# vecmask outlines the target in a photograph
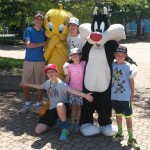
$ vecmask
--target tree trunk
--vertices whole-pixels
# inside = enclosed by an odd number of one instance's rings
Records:
[[[26,14],[27,13],[23,12],[22,11],[21,18],[19,29],[19,36],[22,37],[23,37],[24,30],[25,30],[27,22],[26,24]]]
[[[139,41],[141,38],[141,21],[139,19],[137,23],[137,27],[136,36]]]

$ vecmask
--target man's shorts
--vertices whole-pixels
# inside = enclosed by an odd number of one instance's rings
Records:
[[[23,68],[22,79],[22,83],[29,83],[38,84],[42,84],[46,79],[46,78],[45,74],[43,70],[45,65],[45,62],[36,62],[24,61]]]
[[[39,123],[45,124],[46,125],[50,127],[54,126],[55,125],[57,120],[59,117],[58,116],[57,109],[55,108],[50,110],[48,109],[47,109],[44,115],[40,118]],[[69,115],[70,111],[70,107],[68,103],[63,104],[66,106],[66,117]]]
[[[132,107],[130,103],[130,101],[122,101],[112,100],[113,106],[114,109],[116,114],[124,114],[126,116],[131,116],[132,114]]]

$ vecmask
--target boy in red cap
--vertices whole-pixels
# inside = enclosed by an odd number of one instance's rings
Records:
[[[67,140],[69,132],[68,134],[68,130],[67,119],[66,117],[70,107],[69,106],[67,98],[67,92],[69,92],[85,98],[90,102],[94,101],[93,100],[93,98],[90,94],[92,93],[88,93],[86,94],[75,89],[69,86],[69,85],[58,78],[57,79],[58,70],[56,65],[54,64],[49,64],[45,66],[44,71],[49,79],[47,80],[42,84],[28,84],[28,83],[21,85],[23,86],[27,86],[32,87],[38,89],[45,89],[47,92],[48,96],[50,100],[50,108],[46,110],[45,114],[41,117],[39,122],[35,129],[36,134],[40,134],[44,132],[50,127],[54,126],[58,118],[59,118],[62,124],[62,130],[59,140]]]

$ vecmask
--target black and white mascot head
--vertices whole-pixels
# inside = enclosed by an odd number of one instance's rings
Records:
[[[111,115],[112,115],[111,92],[111,79],[112,63],[114,60],[114,52],[118,46],[118,41],[126,38],[124,28],[121,24],[117,24],[109,25],[109,19],[108,21],[107,10],[105,6],[103,9],[103,13],[99,12],[97,7],[95,7],[92,24],[87,23],[80,25],[79,29],[80,35],[82,39],[86,40],[85,44],[82,51],[82,59],[87,61],[85,70],[84,81],[83,89],[85,93],[91,92],[94,98],[93,102],[90,103],[86,100],[84,100],[82,108],[81,119],[81,125],[80,132],[85,136],[89,136],[101,133],[107,136],[111,136],[117,133],[117,127],[112,124]],[[99,126],[95,125],[93,121],[93,113],[97,111],[98,117],[98,122]]]

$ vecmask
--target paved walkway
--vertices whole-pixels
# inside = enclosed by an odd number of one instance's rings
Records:
[[[35,114],[34,109],[34,105],[36,97],[34,91],[32,94],[32,99],[33,105],[31,111],[24,115],[19,115],[18,110],[22,107],[23,97],[23,93],[20,91],[0,91],[0,149],[5,150],[26,150],[35,149],[48,150],[52,149],[63,150],[120,150],[132,150],[127,144],[127,138],[128,140],[127,132],[124,119],[124,123],[123,130],[124,128],[125,139],[121,143],[121,144],[111,141],[111,138],[103,136],[102,134],[90,137],[84,137],[79,133],[70,133],[69,140],[61,143],[58,139],[60,132],[60,128],[55,128],[51,129],[46,133],[42,135],[38,136],[34,133],[34,129],[37,123],[39,118]],[[135,93],[135,100],[133,104],[134,114],[133,118],[134,132],[135,137],[140,145],[142,150],[150,150],[150,143],[149,145],[150,137],[150,64],[150,58],[149,60],[150,52],[150,43],[133,43],[129,44],[125,44],[128,48],[128,54],[137,62],[138,66],[138,73],[137,77],[135,81],[136,86]],[[9,52],[5,47],[0,46],[0,55],[5,57],[11,53],[11,57],[16,57],[12,55],[16,52],[20,53],[19,58],[24,54],[24,50],[19,51],[18,52],[19,48],[9,47]],[[115,124],[114,112],[113,114],[113,124]],[[44,101],[46,101],[46,96],[44,96]],[[8,54],[5,56],[6,52]]]
[[[25,54],[25,47],[23,46],[14,46],[8,45],[6,46],[0,45],[0,56],[3,57],[7,57],[19,59],[23,59]]]

